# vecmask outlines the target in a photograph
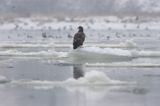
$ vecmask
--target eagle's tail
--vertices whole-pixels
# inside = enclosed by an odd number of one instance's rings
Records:
[[[82,44],[77,42],[74,42],[73,45],[73,49],[77,49],[77,48],[82,46]]]

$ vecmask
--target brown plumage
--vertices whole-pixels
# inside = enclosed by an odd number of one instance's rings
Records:
[[[73,44],[73,49],[77,49],[78,47],[82,46],[85,39],[85,35],[83,31],[83,27],[81,26],[78,27],[79,31],[74,35]]]

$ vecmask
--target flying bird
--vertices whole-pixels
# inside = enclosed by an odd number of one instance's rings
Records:
[[[77,49],[77,48],[82,46],[85,39],[85,35],[83,31],[83,27],[81,26],[79,26],[78,29],[79,29],[78,32],[74,35],[73,44],[73,49]]]

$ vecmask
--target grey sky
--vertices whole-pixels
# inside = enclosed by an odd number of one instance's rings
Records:
[[[1,15],[6,15],[10,14],[23,16],[38,15],[42,15],[61,16],[76,16],[93,15],[97,15],[124,14],[158,14],[160,11],[160,1],[158,0],[0,0],[0,11]]]

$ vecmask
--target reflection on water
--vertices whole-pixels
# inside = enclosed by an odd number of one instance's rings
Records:
[[[144,75],[151,75],[149,74],[160,75],[159,68],[155,69],[146,69],[138,68],[134,69],[122,68],[104,68],[104,70],[99,68],[95,69],[91,69],[87,68],[87,72],[81,63],[81,65],[73,65],[73,67],[69,66],[62,66],[64,65],[59,66],[51,64],[44,64],[43,62],[35,61],[27,60],[29,61],[19,61],[11,63],[15,67],[11,68],[5,68],[4,67],[5,71],[1,70],[0,71],[1,76],[5,76],[12,81],[6,84],[2,83],[0,86],[0,106],[107,106],[105,105],[114,106],[119,106],[117,105],[126,106],[159,106],[160,101],[159,100],[160,97],[159,92],[159,88],[160,84],[159,81],[159,77],[147,77]],[[74,85],[66,85],[65,80],[73,77],[76,82],[82,79],[91,80],[91,82],[99,80],[102,81],[110,81],[117,80],[129,82],[130,83],[125,85],[117,85],[119,84],[111,85],[82,86],[77,85],[73,86]],[[30,84],[24,83],[21,81],[16,86],[11,82],[15,80],[18,81],[23,79],[29,79]],[[98,74],[93,74],[95,71],[92,70],[96,70],[99,72],[103,72],[105,78],[110,78],[107,80],[101,80],[103,77],[98,77],[97,78]],[[33,83],[35,79],[39,81],[38,83]],[[133,81],[138,82],[135,84],[130,84]],[[97,80],[92,80],[94,76]],[[90,77],[87,77],[89,71]],[[115,69],[116,71],[112,70]],[[104,82],[107,83],[109,82]],[[63,85],[65,86],[60,86]]]
[[[74,65],[73,66],[73,78],[78,79],[82,77],[84,77],[84,73],[83,66],[82,64],[76,64]]]

